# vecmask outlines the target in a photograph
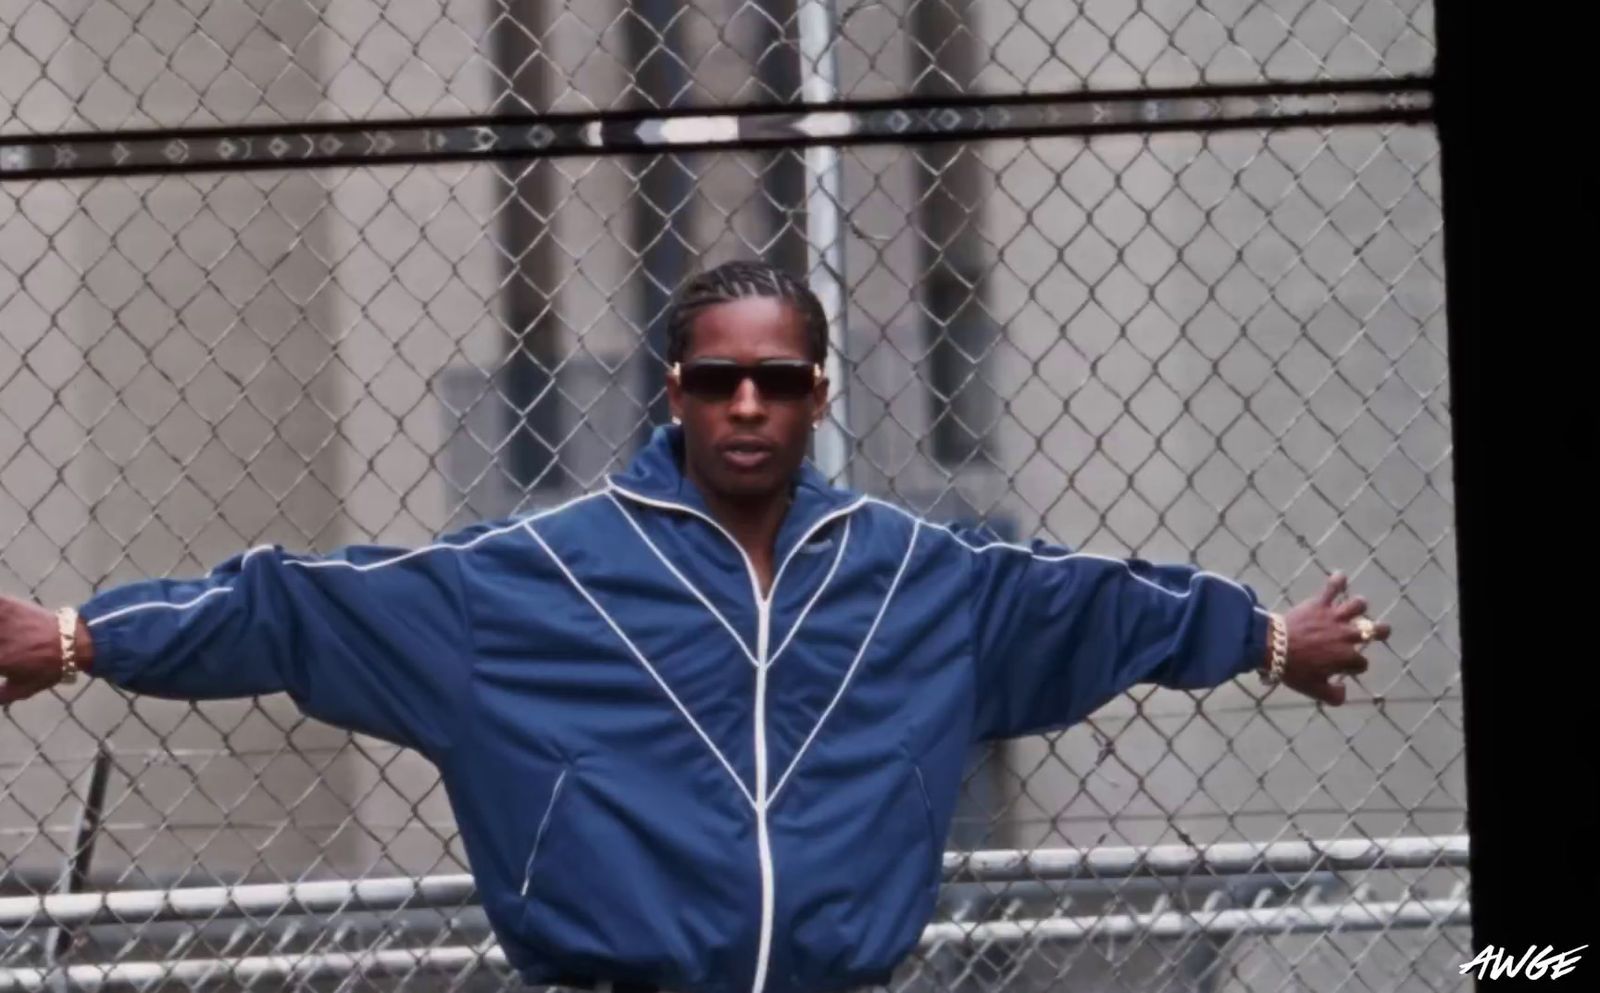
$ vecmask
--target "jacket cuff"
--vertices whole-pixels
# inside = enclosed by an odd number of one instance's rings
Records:
[[[104,613],[105,609],[95,598],[77,605],[78,613],[88,632],[92,650],[92,659],[87,669],[82,670],[85,676],[102,680],[113,685],[122,686],[126,674],[120,671],[129,668],[121,640],[109,626],[94,627],[91,623],[99,613]]]
[[[1271,631],[1270,614],[1263,609],[1258,607],[1252,610],[1246,642],[1244,655],[1236,675],[1242,675],[1262,670],[1267,666]]]

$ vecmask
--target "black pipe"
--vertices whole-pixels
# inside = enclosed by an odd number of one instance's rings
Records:
[[[809,255],[807,238],[806,173],[804,150],[797,148],[778,148],[762,153],[761,205],[766,217],[767,239],[766,260],[805,280],[808,273]],[[795,0],[765,0],[759,5],[765,16],[761,18],[755,69],[764,95],[777,104],[792,104],[802,99],[802,71]]]
[[[517,492],[511,495],[517,504],[532,491],[557,487],[561,482],[556,469],[561,431],[561,414],[555,385],[557,320],[555,297],[560,278],[549,229],[556,210],[549,161],[536,160],[507,164],[496,171],[502,205],[496,217],[497,234],[507,269],[502,290],[504,361],[492,378],[498,389],[485,400],[499,405],[504,431],[503,468]],[[508,113],[543,112],[548,105],[550,59],[542,51],[539,6],[534,0],[508,0],[508,15],[491,30],[490,46],[497,68],[508,81],[497,110]]]
[[[56,892],[71,894],[86,890],[96,842],[103,818],[105,798],[112,762],[110,751],[101,743],[91,768],[89,781],[75,834],[74,844],[63,878]],[[76,936],[65,928],[58,927],[53,929],[50,945],[52,959],[58,961],[70,952]]]
[[[984,306],[988,274],[994,263],[983,234],[983,204],[990,192],[977,145],[959,142],[930,144],[914,151],[919,261],[917,268],[928,360],[924,374],[930,387],[935,418],[929,434],[932,460],[946,469],[957,470],[985,452],[987,432],[999,400],[983,377],[987,356],[999,332]],[[967,3],[915,2],[909,11],[916,95],[926,98],[947,98],[962,95],[978,74],[983,58]]]
[[[693,155],[673,152],[629,158],[639,184],[632,211],[633,249],[640,261],[635,326],[643,332],[642,346],[629,362],[640,391],[636,399],[642,408],[642,419],[635,432],[637,444],[644,443],[652,429],[670,418],[665,394],[666,314],[673,296],[687,275],[691,243],[687,222],[694,190]],[[681,105],[693,97],[680,39],[679,7],[670,0],[632,0],[624,34],[635,85],[648,107],[662,109]]]

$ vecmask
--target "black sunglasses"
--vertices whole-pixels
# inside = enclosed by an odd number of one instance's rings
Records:
[[[798,400],[810,395],[821,375],[821,369],[813,363],[801,360],[771,360],[745,365],[726,360],[706,359],[683,364],[675,363],[672,371],[682,390],[702,400],[729,400],[747,378],[753,381],[759,393],[766,399],[785,401]]]

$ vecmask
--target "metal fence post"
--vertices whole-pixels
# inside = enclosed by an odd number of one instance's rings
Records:
[[[823,474],[839,486],[851,486],[852,432],[850,414],[850,372],[845,362],[850,353],[848,311],[845,302],[845,234],[843,214],[842,165],[838,149],[825,144],[805,148],[807,270],[812,288],[822,304],[832,336],[825,371],[831,386],[830,414],[817,431],[815,441],[817,465]],[[833,0],[801,0],[798,12],[800,57],[803,73],[802,96],[807,104],[829,103],[837,99],[837,14]]]
[[[75,894],[87,889],[94,850],[104,811],[105,795],[112,765],[111,753],[105,743],[100,743],[91,766],[83,802],[79,810],[73,845],[67,854],[61,877],[55,892],[62,894]],[[46,969],[52,971],[66,958],[74,943],[73,934],[65,927],[58,925],[51,928],[47,940]],[[56,989],[65,990],[67,981],[66,973],[57,973],[52,976]]]

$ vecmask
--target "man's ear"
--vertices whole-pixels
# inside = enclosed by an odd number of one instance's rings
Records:
[[[683,394],[678,379],[678,363],[673,363],[668,368],[665,383],[670,415],[673,423],[681,423],[682,415]]]
[[[812,423],[814,428],[820,427],[827,414],[830,402],[829,390],[830,386],[827,376],[819,376],[814,387]]]

